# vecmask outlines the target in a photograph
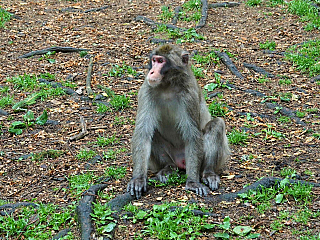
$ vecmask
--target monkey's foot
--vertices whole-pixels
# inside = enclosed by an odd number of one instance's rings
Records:
[[[127,191],[128,192],[133,196],[134,195],[137,199],[141,198],[142,194],[142,192],[146,192],[147,190],[147,178],[143,176],[138,176],[140,177],[133,177],[129,183],[128,182]]]
[[[176,167],[171,165],[167,165],[156,174],[157,177],[160,182],[165,183],[167,182],[171,174],[175,171],[176,171],[177,168]]]
[[[212,190],[217,190],[220,182],[220,178],[216,173],[212,172],[206,172],[208,173],[203,173],[202,179],[203,183],[204,183]]]
[[[203,196],[207,196],[207,195],[209,192],[210,191],[209,188],[202,184],[198,182],[191,181],[187,181],[186,186],[186,190],[189,190],[194,192],[202,197]]]

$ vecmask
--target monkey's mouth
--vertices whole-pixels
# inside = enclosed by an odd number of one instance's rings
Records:
[[[148,79],[148,82],[150,86],[154,86],[160,84],[161,80],[160,78],[155,78],[157,79]]]

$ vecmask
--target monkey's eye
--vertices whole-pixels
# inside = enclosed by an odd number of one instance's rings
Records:
[[[161,63],[163,63],[163,58],[159,58],[158,62]]]
[[[154,56],[152,59],[153,62],[156,62],[156,58]]]

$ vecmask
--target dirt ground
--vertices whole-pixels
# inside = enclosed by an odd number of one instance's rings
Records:
[[[49,119],[57,122],[31,128],[19,135],[9,134],[8,129],[13,120],[22,120],[23,112],[15,112],[9,107],[3,109],[11,115],[0,117],[1,128],[0,149],[0,199],[12,202],[30,201],[35,198],[37,202],[57,204],[63,206],[70,204],[76,198],[61,189],[68,188],[67,177],[86,172],[86,161],[75,158],[81,149],[93,147],[87,143],[95,141],[100,136],[116,136],[120,141],[108,149],[126,148],[126,151],[118,153],[115,160],[102,160],[91,168],[97,176],[102,175],[109,166],[124,166],[127,170],[126,176],[119,180],[112,180],[105,191],[116,195],[124,193],[128,182],[132,175],[132,164],[130,154],[130,143],[134,126],[130,121],[135,119],[137,104],[136,93],[143,82],[149,52],[158,45],[150,42],[151,38],[160,36],[149,26],[134,19],[140,14],[158,22],[161,6],[165,5],[171,8],[182,5],[182,1],[69,1],[41,0],[27,1],[0,1],[0,5],[15,15],[0,32],[0,86],[8,85],[7,78],[19,75],[49,73],[56,75],[55,81],[62,81],[74,76],[73,80],[79,88],[85,86],[89,59],[80,57],[78,53],[58,53],[53,56],[55,63],[39,60],[39,56],[28,58],[19,58],[22,54],[54,46],[84,48],[94,57],[92,88],[95,93],[102,93],[98,85],[109,87],[118,94],[130,94],[130,108],[103,114],[97,113],[97,106],[90,101],[83,101],[68,95],[44,101],[39,101],[29,107],[38,117],[44,109],[48,109]],[[308,108],[320,108],[320,85],[311,81],[309,76],[298,71],[279,53],[284,52],[292,45],[319,38],[319,30],[304,31],[305,23],[299,21],[299,17],[289,13],[281,6],[269,7],[265,4],[254,7],[247,6],[241,1],[238,7],[209,9],[206,25],[196,32],[205,36],[205,40],[181,43],[182,47],[190,52],[207,53],[215,49],[226,50],[235,56],[231,59],[246,79],[241,80],[234,75],[221,63],[207,66],[204,78],[198,79],[201,86],[214,82],[214,73],[220,71],[222,79],[238,88],[221,88],[213,91],[223,93],[222,101],[232,110],[224,117],[228,132],[237,129],[247,130],[250,136],[245,145],[231,145],[232,155],[223,176],[219,190],[211,194],[235,192],[265,176],[280,176],[280,172],[284,167],[295,169],[301,179],[320,183],[320,140],[311,134],[320,131],[320,112],[308,113],[298,124],[294,119],[287,123],[278,122],[275,110],[267,107],[262,98],[244,90],[256,90],[268,96],[289,92],[296,96],[292,101],[284,102],[277,98],[277,103],[294,111],[303,111]],[[308,225],[288,225],[281,231],[273,232],[270,225],[278,211],[295,208],[294,202],[273,207],[262,216],[252,207],[237,201],[232,203],[223,202],[214,206],[206,205],[218,216],[213,220],[220,223],[226,215],[231,217],[233,224],[240,223],[240,217],[250,215],[254,218],[243,218],[241,224],[253,226],[263,239],[296,239],[298,235],[292,235],[291,229],[309,230],[314,234],[319,233],[320,219],[312,219]],[[184,186],[152,188],[135,204],[147,209],[162,202],[179,201],[193,201],[202,204],[201,198],[184,190]],[[107,76],[113,65],[124,63],[135,68],[142,74],[134,78],[130,76],[115,77]],[[48,149],[63,150],[64,154],[58,158],[31,162],[28,154],[40,152]],[[243,66],[244,62],[259,66],[276,76],[263,84],[258,82],[260,75],[250,71]],[[141,226],[137,224],[131,224],[124,230],[116,230],[115,239],[131,239]],[[81,131],[79,115],[83,116],[90,134],[79,140],[70,142],[69,138]],[[265,53],[258,45],[268,40],[276,43],[276,53]],[[264,137],[269,124],[276,131],[284,134],[285,138]],[[320,208],[319,189],[313,189],[315,197],[309,208],[316,210]],[[255,117],[254,127],[248,127],[247,112]],[[193,27],[195,23],[178,21],[178,27]],[[280,85],[278,80],[285,77],[293,82],[289,85]],[[17,101],[24,99],[29,93],[21,92],[15,96]],[[85,13],[84,10],[107,6],[104,10]],[[107,149],[93,148],[100,156]],[[126,122],[120,125],[114,121],[120,117]],[[203,239],[213,239],[212,233],[208,233]],[[312,175],[306,174],[306,170],[312,171]]]

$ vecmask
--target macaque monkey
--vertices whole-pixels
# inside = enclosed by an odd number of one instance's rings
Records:
[[[201,196],[205,196],[210,192],[209,188],[216,191],[220,182],[219,175],[230,153],[228,142],[225,131],[225,124],[223,119],[219,118],[212,119],[201,91],[189,64],[189,53],[175,46],[171,45],[164,45],[157,48],[151,53],[149,71],[141,88],[138,95],[138,107],[136,119],[136,124],[132,140],[133,176],[127,187],[128,192],[138,198],[147,190],[147,170],[149,169],[157,173],[157,177],[163,184],[167,181],[169,176],[177,169],[185,169],[187,174],[186,189],[193,191]],[[204,184],[200,183],[200,179]]]

